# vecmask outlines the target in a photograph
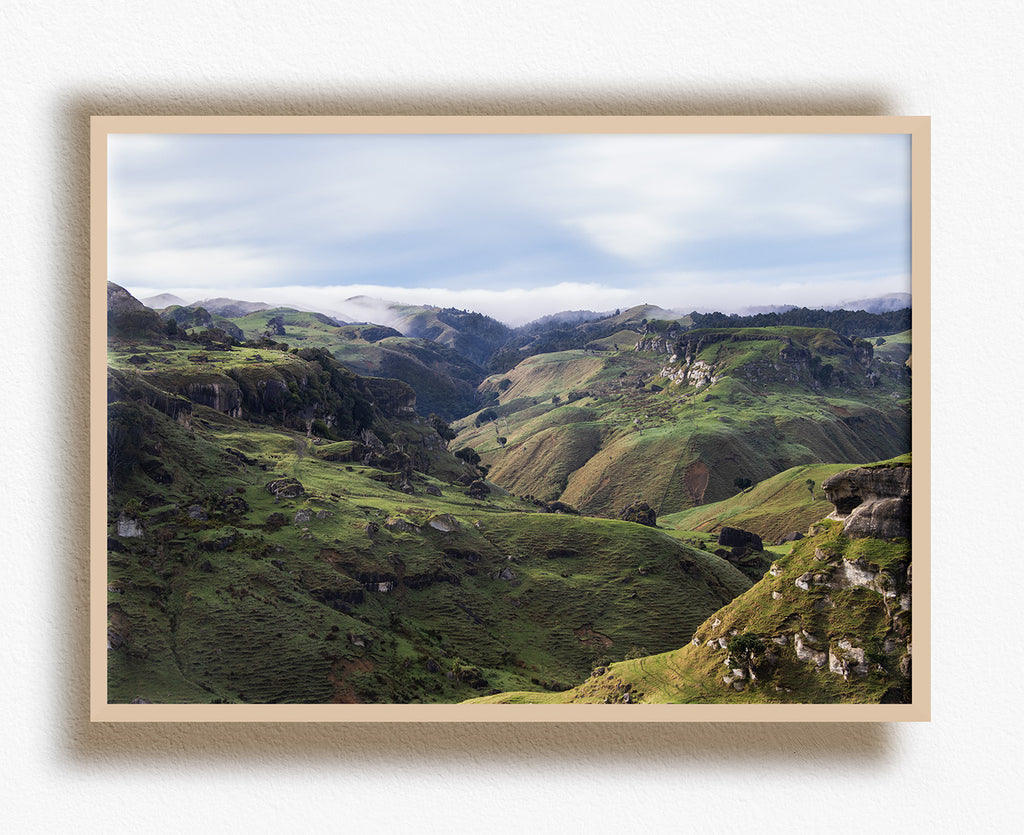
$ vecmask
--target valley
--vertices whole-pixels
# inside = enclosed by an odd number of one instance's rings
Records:
[[[515,329],[477,313],[364,300],[380,321],[348,322],[320,313],[219,300],[210,308],[176,304],[153,311],[115,285],[108,285],[108,698],[111,702],[196,703],[450,703],[473,699],[500,702],[898,701],[910,698],[910,532],[881,524],[909,504],[911,388],[909,312],[795,311],[722,321],[646,305],[612,314],[582,314]],[[854,514],[874,482],[863,474],[830,491],[822,487],[847,472],[905,471],[907,485],[877,498],[885,508],[850,533],[841,517]],[[747,534],[731,546],[728,530]]]

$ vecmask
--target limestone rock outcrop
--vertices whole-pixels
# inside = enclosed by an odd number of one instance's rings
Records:
[[[911,466],[902,465],[856,468],[839,473],[826,480],[822,486],[826,496],[836,507],[829,518],[844,522],[844,531],[850,538],[873,538],[892,539],[902,537],[911,538]]]

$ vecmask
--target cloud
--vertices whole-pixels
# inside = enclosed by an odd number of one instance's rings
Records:
[[[109,277],[124,285],[205,297],[224,295],[260,298],[302,290],[310,299],[332,297],[338,287],[372,287],[371,295],[498,312],[506,319],[535,318],[530,307],[615,309],[635,298],[669,307],[693,297],[725,308],[739,291],[761,304],[802,302],[784,294],[848,299],[852,282],[875,286],[885,275],[898,284],[909,271],[909,139],[901,136],[564,135],[558,136],[112,136],[109,194]],[[680,300],[666,303],[654,293]]]
[[[356,321],[370,321],[384,325],[396,325],[396,315],[388,310],[387,302],[474,310],[515,327],[559,311],[584,309],[602,312],[648,303],[683,313],[694,311],[740,312],[749,306],[791,304],[810,307],[832,306],[848,299],[875,297],[894,292],[910,292],[910,278],[905,274],[845,272],[838,273],[812,268],[798,272],[777,269],[759,270],[671,272],[645,274],[623,284],[560,282],[538,287],[511,286],[481,281],[478,285],[459,289],[445,286],[405,286],[362,284],[325,286],[313,285],[287,285],[240,288],[236,286],[210,285],[201,293],[193,286],[142,285],[127,287],[135,295],[142,298],[167,291],[191,301],[224,296],[318,311]]]

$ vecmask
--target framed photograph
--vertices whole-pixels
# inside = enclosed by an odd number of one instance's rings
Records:
[[[94,721],[889,721],[929,719],[929,119],[925,117],[96,117],[92,118],[91,715]]]

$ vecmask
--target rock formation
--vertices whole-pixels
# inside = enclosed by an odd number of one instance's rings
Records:
[[[875,537],[885,539],[911,536],[911,466],[902,465],[854,468],[835,475],[826,480],[822,486],[827,498],[836,508],[829,518],[844,522],[844,532],[851,538]]]
[[[656,513],[647,502],[639,501],[635,501],[620,512],[619,519],[651,527],[656,527]]]

